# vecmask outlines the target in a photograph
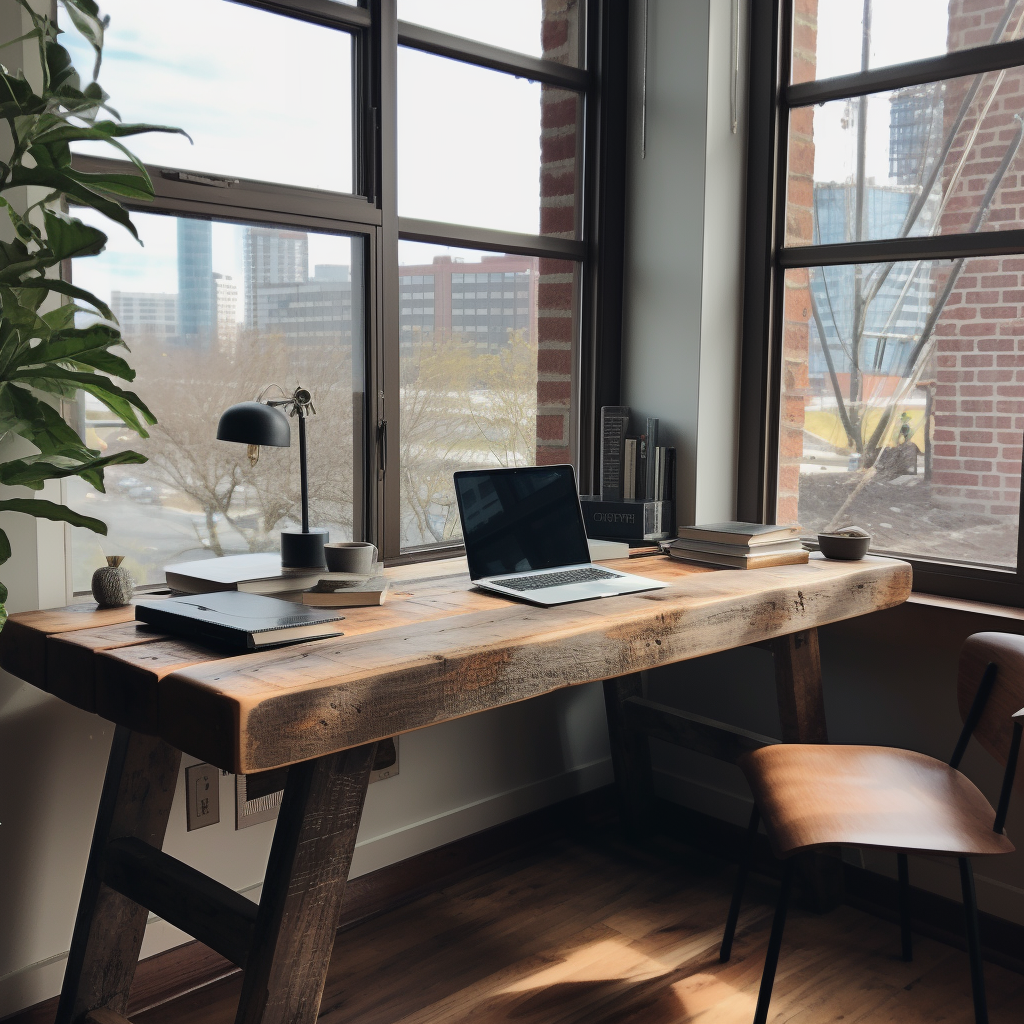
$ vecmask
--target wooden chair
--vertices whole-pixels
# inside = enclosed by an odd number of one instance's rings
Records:
[[[973,873],[970,857],[1013,852],[1014,847],[1003,831],[1020,749],[1024,711],[1024,636],[983,632],[969,637],[962,648],[958,676],[958,704],[964,725],[949,765],[917,752],[885,747],[776,743],[745,755],[738,761],[754,793],[755,806],[749,823],[747,852],[740,867],[720,954],[722,962],[729,959],[755,836],[762,818],[775,855],[786,862],[753,1022],[765,1024],[780,951],[796,854],[837,844],[890,849],[897,852],[903,958],[912,958],[909,906],[908,853],[954,856],[959,860],[976,1023],[987,1024],[988,1019]],[[1006,767],[997,811],[980,792],[957,768],[973,734],[985,750]]]

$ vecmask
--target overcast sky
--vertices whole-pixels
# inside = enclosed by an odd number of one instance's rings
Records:
[[[186,127],[196,144],[174,136],[141,137],[130,144],[147,162],[346,192],[351,189],[351,48],[349,35],[221,0],[175,0],[172,18],[157,0],[103,0],[102,10],[112,15],[101,81],[124,118]],[[538,229],[540,85],[403,48],[399,58],[399,202],[402,215],[536,233]],[[540,55],[541,0],[398,0],[399,17],[534,55]],[[947,0],[887,0],[873,4],[871,67],[945,53]],[[148,248],[143,253],[114,229],[109,256],[76,265],[78,279],[115,276],[131,290],[175,291],[174,221],[148,216],[139,221]],[[848,73],[860,69],[861,0],[818,0],[818,78]],[[854,130],[842,127],[847,103],[840,100],[815,109],[816,180],[845,180],[852,172]],[[867,173],[882,182],[888,179],[889,104],[887,93],[869,102]],[[214,227],[215,270],[241,276],[240,230]],[[310,264],[335,262],[342,247],[335,238],[310,236]],[[403,242],[401,263],[420,262],[441,251],[476,259],[473,253]],[[80,69],[91,69],[91,54],[72,30],[64,36]]]
[[[870,64],[872,68],[944,54],[947,49],[948,0],[876,0],[872,6]],[[818,0],[817,77],[823,78],[858,72],[861,66],[862,30],[862,0]],[[840,100],[816,107],[814,117],[815,179],[819,181],[843,181],[853,176],[855,156],[855,121],[843,127],[848,101]],[[866,174],[882,185],[889,181],[889,137],[890,113],[889,92],[868,98]]]
[[[174,18],[155,0],[103,0],[101,9],[111,17],[100,80],[124,120],[181,126],[193,137],[194,145],[179,136],[141,136],[130,146],[149,163],[346,192],[352,189],[351,36],[221,0],[174,0]],[[536,233],[539,228],[540,85],[403,48],[399,62],[399,204],[403,215]],[[540,53],[541,0],[399,0],[400,17],[450,31],[461,26],[463,34],[535,55]],[[120,240],[110,248],[124,251],[117,271],[134,279],[125,286],[139,290],[175,290],[166,278],[173,261],[173,226],[146,217],[143,236],[152,242],[142,259]],[[215,231],[215,270],[237,276],[241,265],[237,231]],[[92,70],[91,53],[72,29],[64,37],[79,69]],[[334,240],[311,238],[311,265],[337,255]],[[408,261],[420,260],[426,252],[418,245]],[[155,251],[171,242],[164,259]]]

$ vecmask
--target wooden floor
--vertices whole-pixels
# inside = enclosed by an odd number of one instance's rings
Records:
[[[693,854],[680,853],[677,863],[639,854],[610,842],[564,842],[488,871],[340,934],[319,1019],[326,1024],[613,1024],[749,1023],[752,1017],[766,946],[775,891],[769,881],[754,878],[730,964],[719,964],[717,953],[734,869]],[[821,917],[793,909],[787,927],[770,1019],[789,1024],[971,1022],[973,1017],[966,953],[916,936],[914,963],[900,962],[897,927],[847,907]],[[238,976],[133,1018],[140,1024],[231,1024],[239,990]],[[1024,1020],[1024,977],[988,963],[986,969],[992,1024]]]

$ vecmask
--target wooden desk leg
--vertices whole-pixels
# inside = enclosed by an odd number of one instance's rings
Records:
[[[773,640],[773,649],[777,695],[783,740],[787,742],[828,743],[817,629],[811,629]],[[819,912],[831,910],[843,902],[843,880],[842,863],[835,855],[805,854],[799,859],[802,890],[809,900],[811,908]]]
[[[359,824],[377,744],[372,743],[290,767],[261,897],[252,950],[244,974],[236,1024],[316,1024]]]
[[[99,882],[103,852],[111,839],[135,837],[157,848],[162,847],[178,774],[181,753],[161,740],[117,727],[112,744],[55,1024],[79,1024],[89,1011],[105,1007],[124,1015],[148,917],[147,910]]]
[[[604,692],[617,799],[622,825],[627,835],[634,837],[642,835],[648,825],[652,791],[649,741],[646,735],[630,728],[626,722],[623,704],[629,697],[643,697],[641,677],[639,673],[603,681]]]

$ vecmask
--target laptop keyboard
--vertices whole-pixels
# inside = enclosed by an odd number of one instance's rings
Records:
[[[617,578],[618,574],[591,567],[567,571],[547,573],[533,576],[505,579],[495,579],[490,582],[521,592],[578,583]]]

